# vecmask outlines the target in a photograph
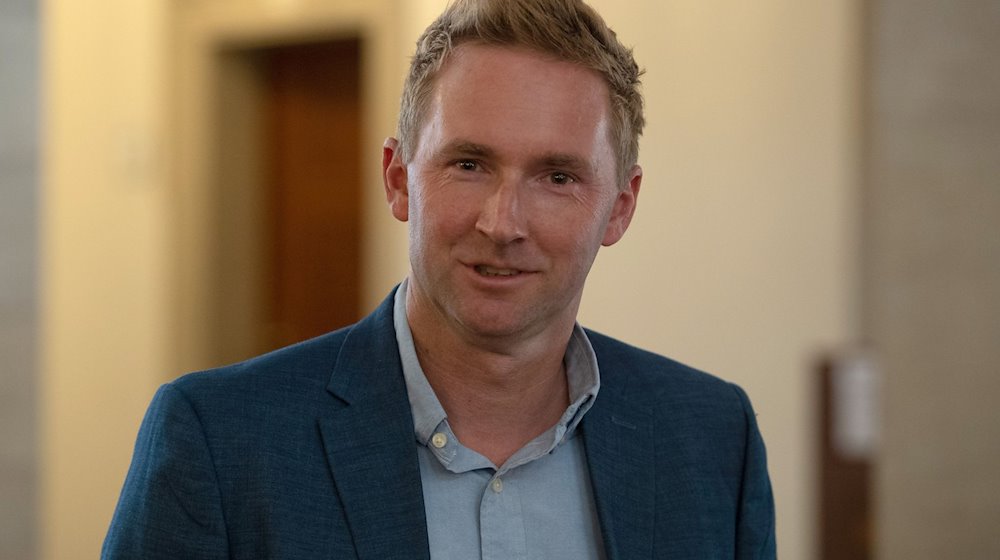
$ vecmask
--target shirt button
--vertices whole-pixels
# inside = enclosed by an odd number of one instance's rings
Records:
[[[441,432],[438,432],[432,435],[431,441],[432,445],[436,448],[440,449],[446,446],[448,440],[447,435]]]
[[[496,493],[501,493],[503,489],[503,484],[502,479],[496,478],[492,481],[491,486],[492,490]]]

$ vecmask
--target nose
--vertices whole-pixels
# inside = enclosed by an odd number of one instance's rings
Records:
[[[508,244],[524,238],[527,234],[527,225],[518,186],[515,181],[506,180],[499,182],[483,203],[476,225],[476,229],[498,244]]]

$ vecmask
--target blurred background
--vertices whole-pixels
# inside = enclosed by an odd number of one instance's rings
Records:
[[[779,552],[784,559],[1000,559],[1000,160],[1000,5],[994,0],[760,0],[752,3],[711,0],[592,0],[646,70],[647,129],[639,155],[645,174],[637,216],[623,242],[601,252],[588,284],[580,322],[735,381],[751,394],[767,444],[777,504]],[[353,321],[375,306],[407,270],[405,226],[394,222],[384,206],[379,170],[381,139],[393,134],[399,92],[414,40],[445,4],[438,0],[0,0],[0,559],[96,558],[125,475],[138,425],[156,387],[184,372],[229,362]]]

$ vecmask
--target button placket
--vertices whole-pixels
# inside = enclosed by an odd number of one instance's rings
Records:
[[[521,507],[517,486],[510,477],[497,472],[487,481],[483,490],[480,515],[481,560],[524,560],[528,559],[524,521],[524,513]]]

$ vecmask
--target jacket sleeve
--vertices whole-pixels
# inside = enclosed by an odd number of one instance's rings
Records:
[[[178,389],[169,384],[161,387],[154,397],[140,428],[131,465],[102,550],[102,559],[222,559],[228,557],[228,544],[221,504],[221,496],[210,451],[201,422],[190,402]]]
[[[767,470],[765,446],[757,424],[756,417],[745,391],[733,385],[742,403],[747,424],[744,462],[736,540],[736,558],[743,560],[771,560],[776,558],[775,529],[775,511],[771,486]]]

